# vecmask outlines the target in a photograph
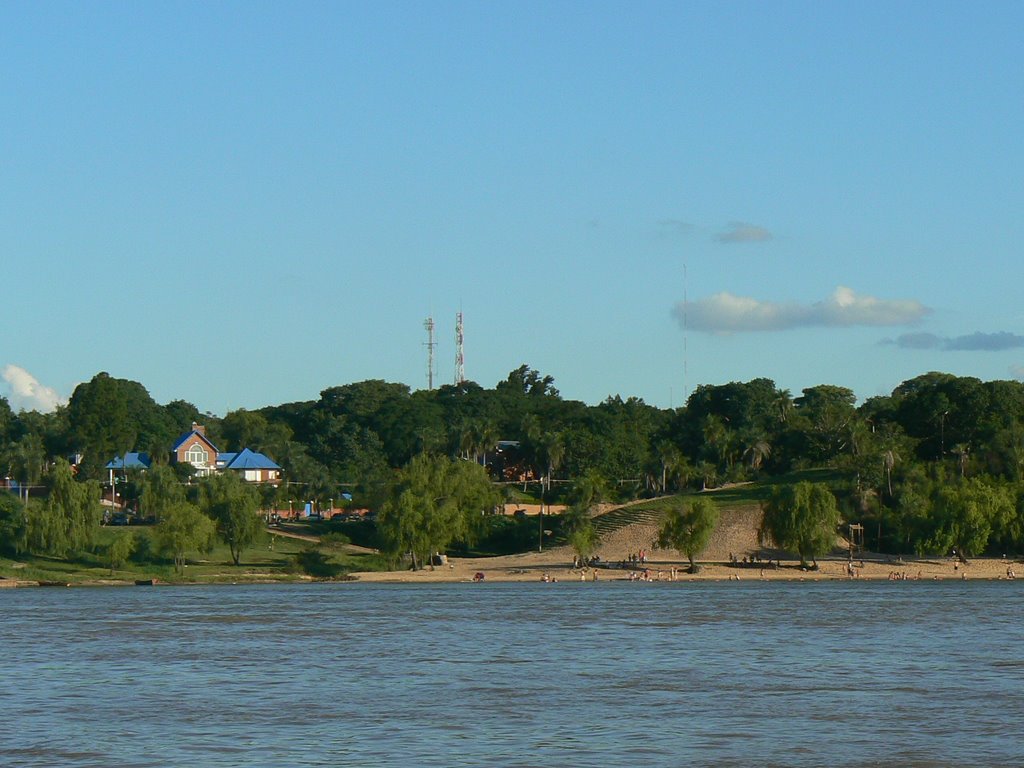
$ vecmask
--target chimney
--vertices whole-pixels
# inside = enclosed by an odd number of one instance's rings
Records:
[[[193,421],[192,424],[192,431],[196,432],[201,435],[205,437],[205,425],[200,425]]]

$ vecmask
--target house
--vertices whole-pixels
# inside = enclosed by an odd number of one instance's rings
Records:
[[[172,449],[171,463],[189,463],[195,468],[197,476],[201,477],[209,475],[215,472],[217,467],[218,448],[206,437],[205,427],[193,422],[191,430],[179,437]]]
[[[236,472],[247,482],[279,484],[281,477],[281,467],[263,454],[246,448],[236,453],[227,452],[218,454],[217,461],[217,472],[223,472],[229,471]]]
[[[126,452],[124,458],[117,456],[105,465],[105,469],[109,470],[112,474],[115,471],[138,470],[145,470],[150,468],[152,464],[150,456],[144,452]]]

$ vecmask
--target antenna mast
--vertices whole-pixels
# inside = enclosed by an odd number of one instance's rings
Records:
[[[456,346],[455,375],[454,380],[456,385],[462,384],[465,380],[464,357],[463,313],[460,310],[456,315],[456,323],[455,336]]]
[[[433,390],[434,364],[434,349],[436,345],[434,338],[434,322],[431,316],[424,321],[424,327],[427,331],[428,335],[428,341],[424,343],[428,351],[428,363],[427,368],[428,390]]]

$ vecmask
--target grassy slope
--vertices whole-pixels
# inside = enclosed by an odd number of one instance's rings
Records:
[[[243,551],[240,566],[233,566],[227,546],[218,545],[209,553],[189,553],[184,575],[175,573],[172,563],[128,563],[112,572],[102,556],[106,546],[117,536],[142,534],[150,537],[151,529],[146,527],[100,528],[95,555],[88,553],[74,559],[64,560],[25,554],[16,559],[0,558],[0,577],[22,581],[50,581],[74,583],[129,582],[154,578],[167,583],[188,583],[266,581],[291,581],[305,578],[294,565],[294,556],[311,544],[303,540],[268,534],[263,540]],[[325,547],[320,548],[331,562],[347,571],[380,570],[383,566],[379,557],[370,553],[357,552],[347,547]]]
[[[706,492],[690,491],[680,494],[635,502],[616,508],[596,517],[594,521],[599,535],[603,537],[629,525],[636,524],[658,525],[661,517],[667,509],[701,495],[714,501],[719,508],[720,513],[758,506],[768,499],[776,486],[796,483],[801,481],[828,482],[838,479],[837,472],[816,469],[796,472],[763,481],[740,484]]]

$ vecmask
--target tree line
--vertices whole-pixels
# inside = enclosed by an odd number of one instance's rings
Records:
[[[39,486],[64,457],[81,456],[72,481],[80,487],[106,479],[105,462],[130,450],[144,451],[174,475],[167,486],[189,486],[188,467],[166,467],[172,443],[196,421],[221,450],[255,449],[268,455],[284,468],[286,483],[261,489],[256,506],[271,507],[295,499],[324,501],[350,494],[354,504],[380,510],[382,529],[399,519],[406,530],[437,530],[409,548],[424,557],[454,541],[468,541],[481,534],[474,521],[454,513],[492,506],[515,489],[578,509],[584,485],[610,501],[656,496],[821,467],[834,469],[832,488],[843,519],[863,522],[870,547],[893,553],[957,551],[967,554],[1024,550],[1024,383],[1013,381],[988,381],[933,372],[903,382],[889,395],[870,398],[859,405],[851,389],[828,384],[806,388],[797,396],[766,378],[697,387],[682,407],[662,410],[634,397],[612,396],[594,406],[562,397],[551,378],[523,364],[490,389],[471,382],[415,391],[403,384],[372,380],[328,388],[315,400],[231,411],[220,418],[181,400],[159,405],[140,383],[100,374],[77,387],[67,406],[49,414],[15,412],[0,398],[0,459],[8,477],[25,486]],[[122,496],[141,509],[154,502],[140,477],[125,476]],[[434,494],[429,505],[415,499],[426,477]],[[584,547],[590,535],[581,519],[572,532]],[[475,489],[481,476],[490,496]],[[40,527],[31,541],[46,539]]]

